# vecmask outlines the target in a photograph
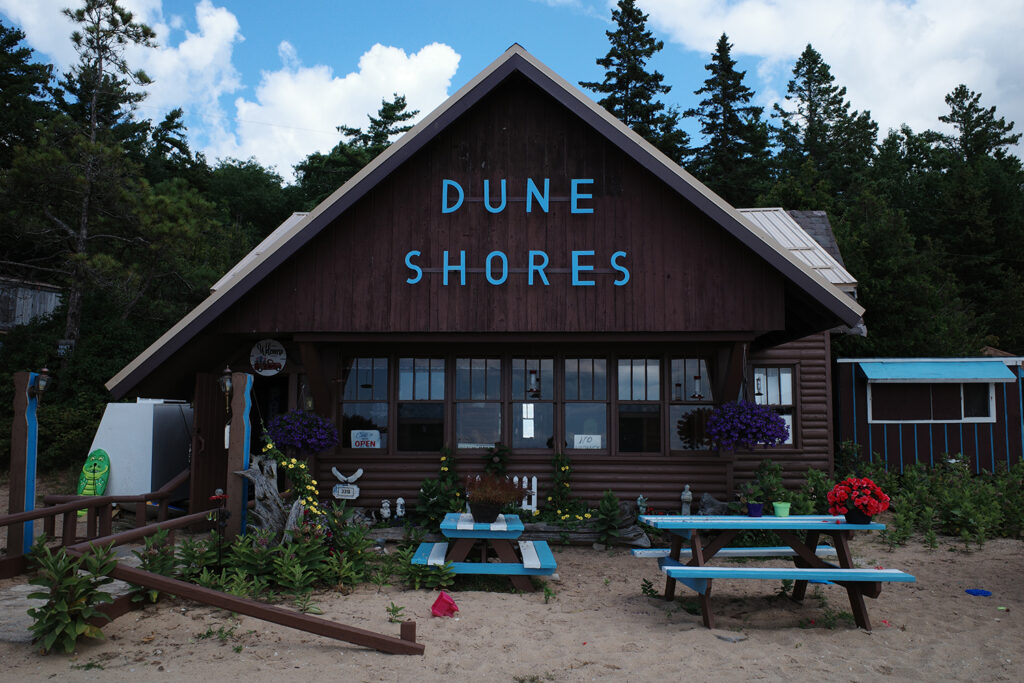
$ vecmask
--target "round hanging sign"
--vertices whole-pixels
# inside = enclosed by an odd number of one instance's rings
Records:
[[[255,344],[252,348],[250,355],[250,362],[253,369],[259,376],[272,376],[278,374],[285,366],[287,359],[286,349],[278,340],[266,339]]]

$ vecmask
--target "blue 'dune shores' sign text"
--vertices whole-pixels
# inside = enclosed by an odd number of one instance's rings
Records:
[[[567,264],[572,286],[595,286],[597,256],[594,250],[572,250]],[[457,275],[460,286],[466,286],[467,272],[481,272],[480,266],[470,269],[467,264],[466,250],[460,250],[457,255],[445,249],[442,253],[442,268],[426,269],[431,272],[440,272],[445,286]],[[484,256],[482,271],[488,283],[495,286],[507,283],[510,272],[508,254],[496,249]],[[543,250],[527,250],[527,269],[516,272],[526,272],[528,285],[541,284],[549,286],[547,271],[550,264],[550,256]],[[528,178],[526,183],[525,212],[532,213],[535,204],[543,213],[548,213],[550,201],[550,179],[544,177],[542,190],[532,178]],[[569,208],[571,214],[592,214],[594,209],[585,205],[586,200],[592,199],[592,194],[583,190],[584,186],[593,184],[594,180],[573,178],[570,182]],[[443,179],[441,190],[442,197],[441,208],[443,214],[455,213],[462,207],[466,194],[458,181]],[[615,277],[612,285],[623,286],[630,281],[630,272],[624,262],[627,256],[626,251],[615,251],[607,260]],[[506,179],[500,179],[500,201],[492,204],[489,180],[483,180],[483,205],[488,213],[499,214],[507,208],[507,194]],[[405,265],[412,274],[405,281],[412,286],[423,281],[424,268],[417,264],[422,254],[420,250],[411,250],[405,254]]]

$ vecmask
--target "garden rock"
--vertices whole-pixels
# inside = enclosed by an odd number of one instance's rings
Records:
[[[728,514],[728,507],[727,503],[719,501],[708,493],[704,493],[701,498],[700,502],[699,511],[699,515],[723,515]]]

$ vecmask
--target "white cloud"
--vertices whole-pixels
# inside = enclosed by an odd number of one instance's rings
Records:
[[[326,152],[342,139],[335,127],[343,125],[365,128],[368,114],[376,113],[383,99],[390,99],[394,93],[406,96],[409,109],[417,109],[424,115],[444,101],[461,57],[449,46],[437,43],[429,44],[413,55],[401,49],[376,44],[360,58],[357,70],[338,78],[327,65],[302,66],[295,48],[283,42],[278,49],[284,65],[279,70],[263,73],[254,101],[239,97],[234,101],[237,113],[236,134],[211,147],[210,156],[245,158],[256,156],[264,165],[272,165],[286,178],[291,178],[293,166],[314,151]]]
[[[1024,31],[1024,4],[1017,0],[992,0],[983,4],[956,0],[830,0],[826,3],[792,0],[639,0],[652,28],[662,38],[709,56],[722,32],[728,33],[734,56],[743,55],[761,59],[749,85],[760,91],[762,101],[772,98],[772,81],[786,83],[795,60],[810,42],[830,66],[838,84],[846,86],[854,109],[870,110],[882,133],[905,122],[916,131],[943,128],[937,117],[948,110],[943,97],[961,83],[983,94],[982,105],[997,105],[997,113],[1024,126],[1024,87],[1019,76],[1021,64],[1020,37]]]

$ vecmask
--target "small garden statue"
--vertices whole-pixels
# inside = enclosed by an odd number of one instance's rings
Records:
[[[396,507],[395,514],[396,520],[400,520],[404,518],[406,514],[406,511],[404,498],[400,497],[396,501]]]
[[[681,501],[681,515],[690,515],[693,495],[690,489],[690,485],[686,483],[680,497]]]
[[[639,514],[646,514],[647,504],[648,499],[645,496],[641,495],[636,499],[636,501]]]
[[[391,515],[390,502],[387,500],[383,500],[381,504],[380,513],[382,520],[386,521],[390,519]]]

